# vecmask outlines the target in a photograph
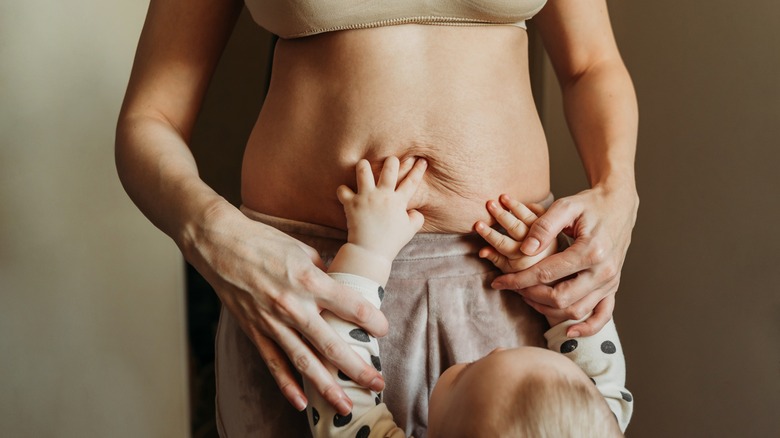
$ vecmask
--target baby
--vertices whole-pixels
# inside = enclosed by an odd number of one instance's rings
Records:
[[[441,375],[432,393],[429,405],[428,434],[432,438],[483,437],[605,437],[622,436],[632,413],[632,395],[624,388],[625,364],[614,324],[611,320],[597,335],[586,338],[566,339],[566,328],[577,322],[547,319],[552,327],[545,335],[550,350],[533,347],[498,349],[473,363],[453,365]],[[407,207],[426,170],[425,160],[417,160],[406,175],[399,175],[400,162],[396,157],[388,157],[376,182],[368,161],[362,159],[357,165],[357,194],[345,185],[338,188],[337,195],[345,210],[349,239],[340,249],[329,267],[329,273],[335,280],[356,290],[376,306],[380,306],[393,261],[400,250],[423,225],[423,215]],[[307,412],[313,437],[406,437],[377,393],[356,384],[330,364],[331,371],[353,402],[353,412],[341,417],[304,379],[304,388],[310,401]],[[488,259],[504,272],[515,272],[526,268],[558,250],[555,245],[536,257],[525,257],[519,250],[520,243],[537,215],[522,204],[502,195],[501,205],[494,201],[488,202],[488,211],[509,234],[503,234],[479,222],[476,230],[491,246],[480,251],[480,256]],[[322,316],[366,361],[382,371],[377,340],[355,325],[324,311]]]

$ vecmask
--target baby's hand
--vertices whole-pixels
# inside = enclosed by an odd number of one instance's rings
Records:
[[[487,206],[489,212],[505,230],[508,234],[503,234],[492,228],[482,221],[478,221],[475,226],[477,232],[491,245],[480,250],[479,256],[489,260],[504,273],[512,273],[527,269],[543,259],[557,252],[557,243],[551,244],[546,250],[535,256],[528,256],[521,252],[520,247],[522,242],[531,226],[538,218],[537,214],[523,204],[511,198],[507,195],[500,195],[500,203],[493,200],[488,201]]]
[[[343,204],[347,220],[348,242],[376,254],[383,256],[392,262],[402,247],[407,244],[422,226],[424,221],[423,215],[416,210],[408,208],[409,202],[420,184],[428,163],[423,159],[416,159],[412,168],[399,182],[399,160],[395,157],[389,157],[385,160],[376,185],[369,162],[364,159],[359,161],[356,166],[357,182],[357,194],[346,186],[340,186],[337,191],[338,200]]]

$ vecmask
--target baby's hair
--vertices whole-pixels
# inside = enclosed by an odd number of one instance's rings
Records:
[[[497,400],[492,423],[490,428],[495,430],[495,434],[489,432],[484,436],[529,437],[557,437],[599,438],[622,437],[617,420],[604,399],[591,382],[571,379],[565,376],[550,371],[531,373],[519,381],[516,387],[502,400]]]
[[[472,406],[472,415],[466,418],[451,419],[458,423],[456,435],[450,438],[481,437],[575,438],[604,438],[623,437],[616,418],[592,382],[575,380],[551,370],[544,370],[527,374],[514,385],[508,385],[504,393],[495,395],[495,402],[489,405]]]

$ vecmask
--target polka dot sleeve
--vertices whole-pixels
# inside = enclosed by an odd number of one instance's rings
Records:
[[[545,333],[549,349],[562,353],[576,363],[594,382],[617,419],[621,430],[625,432],[633,411],[633,396],[625,387],[626,370],[624,357],[614,321],[610,320],[601,331],[591,337],[571,338],[566,338],[566,328],[580,321],[567,321],[553,327]]]
[[[327,364],[329,370],[353,402],[353,411],[345,417],[338,414],[304,378],[304,390],[309,401],[307,408],[307,416],[313,437],[354,438],[382,437],[405,438],[403,430],[397,427],[390,412],[381,400],[382,395],[356,384],[331,364]],[[325,310],[321,315],[347,343],[367,362],[381,372],[381,363],[377,340],[355,324],[343,320]],[[382,286],[366,278],[350,274],[339,273],[328,274],[338,282],[354,289],[378,308],[384,295]]]

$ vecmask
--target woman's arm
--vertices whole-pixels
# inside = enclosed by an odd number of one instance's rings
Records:
[[[125,99],[118,122],[116,140],[116,161],[120,178],[128,194],[149,219],[176,242],[186,258],[215,289],[221,300],[255,344],[286,397],[300,410],[308,403],[288,364],[287,357],[343,415],[351,410],[351,403],[306,342],[301,339],[301,334],[331,362],[360,384],[380,390],[384,387],[381,375],[355,354],[321,318],[320,313],[325,308],[381,337],[388,330],[385,318],[373,305],[348,288],[339,285],[321,270],[322,262],[314,250],[274,229],[250,220],[215,192],[199,178],[196,164],[187,144],[208,83],[242,6],[239,0],[152,0],[140,40]]]
[[[549,316],[568,319],[580,319],[593,310],[593,315],[586,321],[568,328],[568,336],[588,336],[597,332],[610,318],[623,264],[636,218],[638,203],[634,174],[634,161],[637,135],[638,113],[634,89],[616,46],[604,0],[550,0],[535,19],[562,88],[566,118],[590,182],[591,189],[556,201],[534,224],[522,246],[523,253],[535,255],[551,244],[562,230],[576,239],[572,246],[524,271],[499,277],[493,287],[515,289],[532,302],[537,310]]]

